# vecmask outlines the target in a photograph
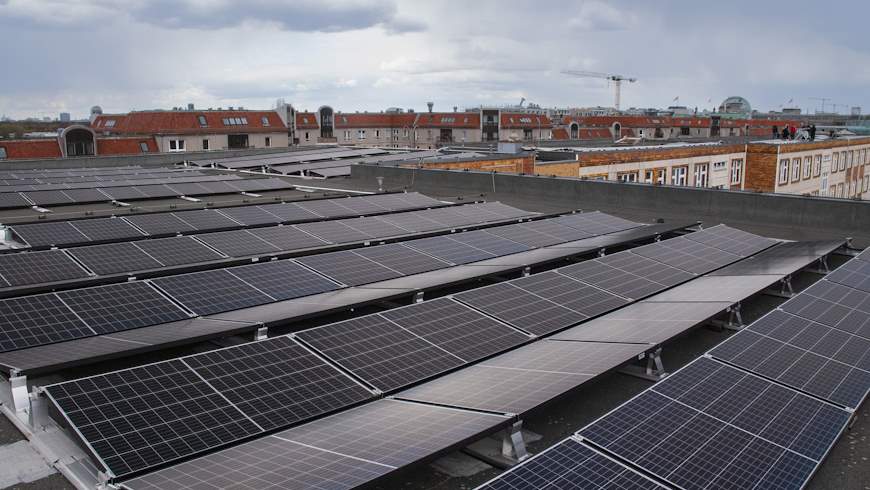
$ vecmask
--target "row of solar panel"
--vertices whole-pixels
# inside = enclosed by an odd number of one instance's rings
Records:
[[[177,177],[189,177],[207,175],[204,171],[196,170],[164,169],[160,171],[140,173],[116,173],[108,175],[98,174],[89,174],[71,175],[61,174],[24,176],[8,179],[0,178],[0,191],[5,192],[11,191],[30,190],[23,186],[52,184],[87,183],[103,183],[128,179],[169,179]],[[15,187],[20,185],[22,188]]]
[[[380,392],[389,392],[530,341],[533,337],[470,308],[453,299],[442,298],[427,302],[295,333],[294,337]],[[569,381],[575,385],[643,352],[648,346],[543,341],[464,370],[471,375],[463,394],[480,390],[488,394],[516,395],[510,384],[487,375],[487,370],[524,370],[531,362],[539,365],[528,373],[557,375],[563,389]],[[518,280],[518,290],[535,294],[536,298],[551,297],[556,305],[563,299],[577,316],[565,320],[569,325],[595,314],[621,306],[628,301],[557,273],[546,273]],[[82,433],[92,434],[89,442],[110,469],[118,476],[168,461],[154,457],[150,447],[131,445],[148,426],[134,429],[128,433],[97,434],[92,428],[105,422],[101,419],[80,417]],[[242,412],[268,430],[299,421],[286,419],[288,413],[299,414],[299,401],[262,388],[264,377],[243,373],[229,385],[223,382],[218,386],[245,387]],[[82,403],[95,399],[102,400],[102,379],[95,385],[78,385],[76,381],[48,388],[62,409],[78,415]],[[363,408],[286,431],[281,440],[302,441],[298,433],[310,433],[313,426],[329,427],[338,439],[347,434],[344,419],[359,420],[359,411],[379,413],[382,409],[377,405],[396,401],[381,401]],[[210,475],[193,476],[181,466],[128,482],[130,488],[170,487],[199,484]],[[432,437],[428,428],[407,430],[421,436],[428,451],[407,460],[393,461],[399,466],[447,447],[449,441]],[[282,482],[299,482],[327,478],[323,469],[301,473],[296,464],[282,470]],[[213,458],[227,458],[227,452],[241,452],[253,465],[266,463],[250,456],[251,447],[263,443],[261,439],[191,464],[208,466]],[[437,415],[429,424],[434,427],[455,423],[460,413],[469,416],[474,412],[457,411]],[[377,475],[353,475],[362,463],[355,460],[341,477],[360,482],[367,481]],[[339,409],[362,400],[340,398],[339,404],[325,402],[315,415]],[[560,388],[560,383],[548,378],[545,386],[537,388],[538,394]],[[270,341],[282,346],[291,340],[282,337],[261,342],[258,346],[271,350]],[[236,369],[226,366],[216,371],[226,378],[236,378]],[[328,437],[312,441],[314,448],[330,449]],[[209,476],[237,484],[224,470]],[[223,350],[222,360],[241,357],[232,348]],[[513,299],[528,311],[534,309],[535,303],[521,304],[527,296],[518,296]],[[407,436],[382,428],[386,439]],[[290,377],[297,383],[304,383],[307,377],[297,374]],[[350,438],[356,442],[373,442],[364,435]],[[598,291],[597,300],[587,301],[589,290]],[[72,401],[68,390],[80,395],[85,401]],[[335,448],[339,454],[355,455],[346,447]],[[369,449],[368,457],[382,456],[383,451]],[[273,383],[284,390],[290,381]],[[535,283],[528,282],[547,274],[552,275]],[[398,446],[396,452],[408,452],[407,446]],[[264,411],[268,414],[262,422],[256,419]],[[419,447],[403,437],[402,441],[411,447]],[[95,408],[91,413],[96,418],[103,412]],[[262,408],[254,413],[246,412],[252,406]],[[572,291],[579,291],[580,300],[573,298]],[[318,393],[314,398],[325,401],[325,395]],[[166,441],[176,447],[183,446],[177,441]],[[170,453],[170,460],[184,456]],[[131,412],[122,415],[131,418],[138,414]],[[232,436],[220,443],[236,441]],[[258,364],[246,361],[247,368]],[[233,392],[225,396],[233,402]],[[476,434],[468,432],[461,440]]]
[[[866,253],[846,264],[684,368],[577,433],[579,439],[569,439],[482,487],[489,489],[536,488],[593,482],[602,487],[636,483],[632,488],[660,488],[618,460],[625,461],[679,488],[802,488],[843,431],[854,411],[870,393],[870,294],[865,287],[870,283],[870,266]]]
[[[420,229],[410,229],[393,225],[390,218],[395,217],[404,222],[416,217],[419,223],[430,223],[423,231],[444,230],[527,216],[523,211],[496,203],[482,203],[453,208],[440,208],[416,211],[381,217],[366,217],[330,222],[315,222],[296,225],[268,227],[145,240],[76,247],[70,249],[0,254],[0,288],[53,283],[116,274],[128,274],[177,266],[198,264],[235,257],[245,257],[306,250],[333,245],[384,239],[391,237],[419,233]]]
[[[0,349],[7,351],[178,320],[181,310],[167,299],[159,302],[154,285],[195,315],[206,315],[269,303],[337,289],[341,286],[361,285],[529,250],[527,246],[478,231],[346,251],[342,251],[287,260],[157,278],[139,283],[128,283],[80,289],[66,292],[0,300]],[[92,300],[75,307],[62,299],[66,295],[90,296]],[[611,217],[617,226],[633,228],[636,224]],[[69,308],[58,305],[51,309],[45,309],[45,303],[53,303],[56,297]],[[599,227],[605,216],[595,212],[594,224]],[[142,304],[137,293],[138,293],[152,299]],[[577,230],[577,236],[589,236],[584,232]],[[171,312],[171,320],[164,317],[165,312]]]
[[[427,302],[299,332],[295,337],[380,392],[389,392],[527,342],[532,336],[449,298],[442,298]],[[522,286],[537,294],[553,297],[553,301],[565,300],[576,316],[571,323],[622,305],[629,301],[555,273],[545,273],[520,280]],[[106,442],[104,438],[88,440],[97,450],[116,475],[132,472],[151,465],[135,451],[151,451],[143,447],[122,454],[108,446],[131,443],[127,438]],[[284,414],[299,412],[294,405],[286,406],[287,398],[271,391],[257,392],[259,378],[243,374],[236,382],[245,387],[245,404],[262,407],[269,406],[269,411]],[[248,414],[256,423],[274,428],[293,421],[277,420],[273,414],[260,421]],[[64,394],[56,394],[55,399],[63,409],[76,411],[81,404],[63,403]],[[290,339],[278,338],[260,342],[258,348],[269,349],[272,342],[283,345]],[[645,347],[628,346],[632,353],[622,352],[622,362]],[[221,351],[224,359],[236,359],[236,351],[232,348]],[[358,400],[351,400],[337,407],[330,403],[317,414],[340,408]],[[547,274],[553,275],[537,285],[528,282]],[[290,381],[275,383],[269,380],[269,388],[285,387]],[[235,376],[233,369],[222,369],[223,376]],[[221,288],[215,280],[209,280],[212,290]],[[93,425],[101,422],[81,419],[85,425]],[[291,376],[299,384],[306,376]],[[94,434],[86,427],[80,427],[83,434]],[[580,291],[580,299],[575,301],[572,292]],[[563,298],[554,295],[554,291],[561,291]]]
[[[237,179],[226,179],[216,180],[208,177],[189,178],[200,180],[183,183],[160,179],[156,183],[128,185],[129,181],[116,187],[82,188],[58,190],[38,190],[14,193],[0,193],[0,208],[29,207],[33,205],[45,206],[67,204],[78,204],[100,202],[134,200],[156,198],[264,191],[290,189],[296,187],[278,178]]]
[[[31,170],[23,169],[0,172],[0,180],[4,180],[17,181],[23,179],[56,178],[60,177],[81,178],[96,177],[109,178],[119,175],[142,175],[190,171],[202,173],[198,170],[194,170],[181,167],[154,167],[128,166],[126,167],[112,167],[90,168],[68,169],[45,169]]]
[[[133,215],[116,218],[100,218],[18,225],[10,227],[17,238],[31,247],[66,246],[90,242],[135,240],[150,236],[165,236],[202,231],[239,228],[258,225],[273,224],[387,212],[443,205],[443,203],[416,193],[375,195],[347,198],[270,204]]]
[[[228,181],[243,180],[241,176],[233,174],[210,174],[206,175],[201,172],[177,172],[170,174],[149,174],[136,179],[118,179],[99,181],[75,181],[64,183],[41,183],[29,182],[25,179],[15,181],[11,184],[0,187],[0,193],[6,194],[24,192],[69,190],[125,187],[143,185],[147,186],[161,184],[178,184],[194,182]]]
[[[393,418],[397,410],[403,409],[403,415],[413,416],[413,409],[389,405],[396,400],[384,400],[284,431],[277,436],[282,442],[261,439],[128,481],[124,487],[136,489],[169,488],[206,488],[210,485],[237,485],[255,487],[263,481],[280,486],[324,486],[348,488],[367,483],[396,468],[448,448],[478,434],[464,432],[461,437],[440,437],[447,427],[463,425],[464,417],[481,413],[462,410],[435,414],[422,425],[406,425]],[[545,400],[549,400],[640,353],[649,347],[625,344],[543,341],[528,345],[399,394],[400,398],[419,394],[426,385],[437,385],[428,395],[441,393],[441,398],[420,397],[433,411],[446,410],[439,406],[455,404],[492,412],[521,413]],[[317,343],[329,359],[343,358],[342,367],[360,366],[353,372],[364,379],[380,379],[374,386],[388,386],[404,382],[397,375],[384,373],[408,372],[406,365],[420,366],[420,361],[401,355],[426,346],[414,344],[381,317],[352,329],[345,321],[340,329],[324,332],[325,327],[299,333],[297,339]],[[265,445],[291,451],[295,461],[309,461],[315,458],[321,463],[315,469],[260,450]],[[409,313],[398,315],[398,319],[425,319],[444,314],[453,323],[457,317],[445,303],[426,316]],[[626,468],[612,461],[605,467],[588,468],[593,474],[600,470],[598,481],[609,476],[606,469],[620,473]],[[546,482],[539,478],[523,480],[513,488],[542,488]],[[628,475],[628,480],[617,480],[617,488],[636,488],[630,484],[649,480]],[[558,481],[556,488],[588,488],[570,484],[588,481],[579,478]],[[401,353],[392,363],[381,360],[382,353],[395,356],[396,349]],[[385,351],[371,346],[376,342],[396,344]],[[266,480],[260,480],[258,470],[274,468]],[[464,383],[441,383],[464,373]],[[390,464],[379,471],[370,471],[371,463]],[[345,331],[350,331],[355,344],[346,344]],[[405,351],[400,348],[405,343],[411,344]],[[801,262],[806,264],[812,261],[805,258]],[[297,448],[302,443],[307,449]]]

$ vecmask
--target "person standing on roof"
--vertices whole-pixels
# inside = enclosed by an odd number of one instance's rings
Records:
[[[809,128],[809,132],[810,140],[813,141],[815,140],[816,132],[816,126],[813,124],[811,124]]]
[[[773,139],[779,139],[780,137],[780,133],[777,125],[773,125],[772,128]]]
[[[782,134],[782,139],[787,140],[789,139],[789,128],[787,125],[783,127]]]
[[[793,124],[789,126],[789,131],[790,139],[794,139],[794,138],[796,134],[796,128]]]

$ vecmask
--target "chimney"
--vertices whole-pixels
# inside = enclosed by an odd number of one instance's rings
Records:
[[[427,101],[428,111],[430,113],[434,112],[433,111],[434,102],[430,102],[432,101],[428,102]]]
[[[194,111],[194,104],[192,103],[188,103],[187,106],[187,110],[190,111]]]
[[[453,106],[453,111],[454,113],[458,112],[458,106]]]

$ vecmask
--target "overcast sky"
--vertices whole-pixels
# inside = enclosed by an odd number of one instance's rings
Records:
[[[866,32],[870,2],[859,0],[841,2],[736,0],[727,2],[653,1],[373,0],[0,0],[0,113],[12,117],[53,116],[65,110],[80,118],[96,103],[107,112],[176,107],[191,102],[199,108],[237,106],[269,109],[279,97],[304,110],[326,104],[343,111],[381,110],[393,106],[423,110],[430,99],[438,111],[484,104],[517,104],[521,97],[546,107],[612,105],[612,89],[605,80],[571,78],[559,73],[563,68],[622,74],[639,80],[623,88],[623,107],[666,107],[678,96],[681,105],[709,109],[731,94],[745,96],[759,111],[778,109],[790,99],[803,109],[820,109],[822,103],[810,97],[830,97],[842,112],[848,104],[870,109],[870,53]]]

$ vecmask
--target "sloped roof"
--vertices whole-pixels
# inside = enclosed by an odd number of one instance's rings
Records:
[[[158,147],[153,137],[116,137],[114,138],[97,138],[96,142],[97,146],[97,154],[101,156],[106,155],[126,155],[139,154],[143,153],[140,143],[146,143],[149,153],[154,153],[158,152]]]
[[[318,121],[315,114],[310,112],[296,112],[296,129],[319,129]]]
[[[500,127],[506,129],[516,129],[521,128],[525,129],[540,128],[548,128],[552,126],[552,122],[549,117],[543,115],[539,115],[523,113],[501,113],[500,118]]]
[[[99,133],[148,135],[157,134],[198,134],[217,133],[222,134],[280,132],[284,132],[284,125],[277,112],[273,111],[143,111],[124,114],[109,114],[97,116],[90,126]],[[206,125],[201,124],[200,118],[204,118]]]
[[[6,149],[6,159],[30,159],[53,158],[62,158],[61,149],[57,139],[50,139],[18,140],[0,140],[0,148]]]
[[[413,125],[418,116],[418,113],[335,113],[334,123],[336,128],[399,128]]]

